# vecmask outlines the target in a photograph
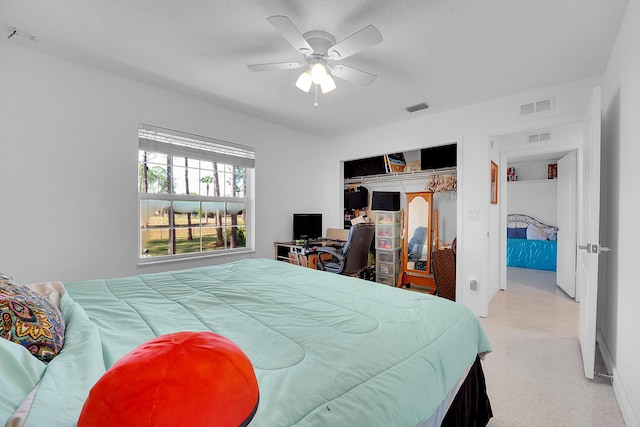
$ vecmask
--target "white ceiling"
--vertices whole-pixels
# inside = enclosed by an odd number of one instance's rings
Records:
[[[0,33],[4,42],[17,44],[145,82],[311,134],[328,138],[483,101],[603,73],[629,0],[269,0],[194,0],[184,1],[150,0],[0,0]],[[319,97],[319,108],[313,108],[313,94],[301,92],[293,85],[301,70],[274,71],[255,73],[246,68],[248,64],[304,60],[302,56],[265,20],[272,15],[287,15],[301,33],[311,30],[328,31],[339,41],[371,23],[382,32],[384,42],[344,60],[344,64],[378,75],[378,80],[366,88],[336,78],[337,90]],[[425,101],[431,108],[410,115],[404,108]],[[16,28],[18,33],[9,39],[5,38]]]

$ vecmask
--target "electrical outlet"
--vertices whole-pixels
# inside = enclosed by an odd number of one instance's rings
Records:
[[[474,291],[476,291],[478,286],[477,280],[473,279],[471,279],[470,282],[470,289]]]

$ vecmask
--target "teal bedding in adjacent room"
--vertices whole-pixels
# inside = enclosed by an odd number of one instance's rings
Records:
[[[557,242],[553,241],[514,239],[507,239],[507,251],[506,253],[507,267],[516,267],[543,270],[556,271],[557,265]]]
[[[154,337],[179,331],[212,331],[233,340],[251,359],[259,385],[260,400],[257,412],[250,426],[410,426],[439,424],[451,400],[478,355],[492,350],[477,319],[465,306],[434,296],[300,267],[273,260],[255,259],[208,267],[106,280],[92,280],[65,284],[67,292],[62,298],[61,307],[68,324],[64,349],[50,364],[30,368],[21,390],[38,384],[25,426],[72,426],[80,411],[83,399],[103,371],[132,349]],[[6,421],[10,413],[0,412],[0,424]],[[0,385],[7,388],[9,379],[3,378]]]
[[[546,224],[529,215],[523,214],[507,214],[507,234],[506,257],[507,267],[516,267],[552,271],[556,271],[557,257],[557,240],[558,228],[554,226]]]

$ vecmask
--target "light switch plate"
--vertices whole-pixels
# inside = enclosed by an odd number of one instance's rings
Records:
[[[468,219],[474,221],[479,221],[480,215],[480,211],[476,209],[472,209],[474,210],[468,210]]]

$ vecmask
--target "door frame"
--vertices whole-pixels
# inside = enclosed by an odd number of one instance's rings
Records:
[[[576,152],[576,169],[578,174],[576,184],[578,189],[582,188],[582,156],[582,147],[574,146],[559,146],[557,147],[537,147],[532,149],[512,150],[513,151],[500,152],[500,169],[506,172],[509,159],[514,158],[522,158],[531,157],[549,154],[556,154]],[[500,283],[500,290],[507,290],[506,243],[506,235],[508,202],[506,174],[501,174],[499,185],[502,189],[499,196],[502,201],[500,208],[499,232],[500,264],[500,273],[499,277]],[[579,290],[576,286],[576,300],[579,301]]]

